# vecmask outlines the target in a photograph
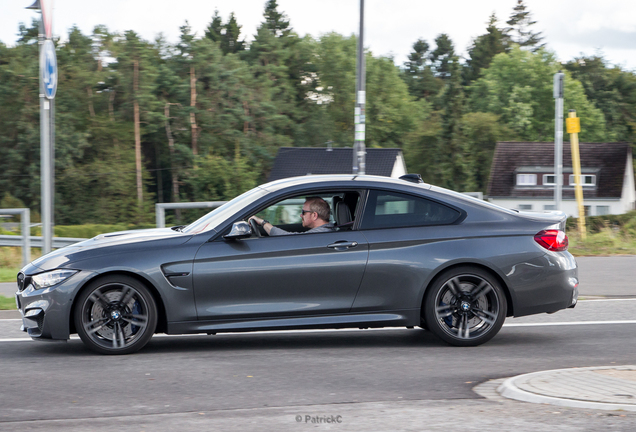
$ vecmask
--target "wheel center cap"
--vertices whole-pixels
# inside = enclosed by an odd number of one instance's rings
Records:
[[[467,301],[462,301],[461,305],[460,306],[462,310],[463,311],[467,312],[468,311],[472,308],[471,307],[470,303],[466,302]]]
[[[111,318],[115,320],[116,320],[120,319],[121,315],[119,311],[117,310],[111,312]]]

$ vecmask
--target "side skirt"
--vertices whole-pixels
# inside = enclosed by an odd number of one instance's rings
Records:
[[[231,332],[241,332],[300,329],[333,329],[366,327],[370,328],[420,326],[420,309],[410,309],[410,310],[390,311],[382,313],[352,314],[303,317],[296,317],[269,319],[196,321],[178,322],[168,322],[168,334],[212,333]]]

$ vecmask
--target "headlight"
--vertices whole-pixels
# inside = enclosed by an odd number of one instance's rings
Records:
[[[36,289],[41,289],[50,287],[58,284],[69,278],[78,272],[78,270],[59,269],[43,273],[32,276],[32,282]]]

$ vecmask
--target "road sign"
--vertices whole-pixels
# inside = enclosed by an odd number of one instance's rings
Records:
[[[581,129],[580,124],[580,118],[576,117],[568,117],[570,118],[566,118],[566,129],[567,133],[571,134],[576,133],[580,133]]]
[[[44,94],[49,99],[53,99],[56,93],[58,73],[57,72],[57,64],[55,46],[52,40],[46,39],[43,44],[40,59],[40,69],[42,76],[42,81],[44,85]]]

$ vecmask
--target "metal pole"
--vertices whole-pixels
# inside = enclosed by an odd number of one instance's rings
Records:
[[[53,243],[55,220],[54,210],[55,206],[55,132],[56,134],[55,125],[55,99],[50,99],[50,115],[49,120],[50,142],[50,175],[49,179],[50,183],[50,192],[49,190],[50,198],[50,234],[51,248]]]
[[[356,104],[354,113],[355,133],[353,152],[353,166],[352,173],[355,175],[364,175],[366,171],[365,127],[366,118],[365,114],[366,92],[366,69],[364,53],[364,0],[360,0],[360,22],[357,55],[357,67]]]
[[[578,134],[580,131],[580,119],[576,117],[576,110],[569,110],[568,120],[566,120],[567,130],[570,136],[572,160],[575,182],[575,195],[578,207],[579,221],[579,233],[584,241],[586,238],[584,200],[581,178],[581,170],[579,146]]]
[[[51,102],[45,95],[43,75],[43,70],[42,51],[45,38],[44,32],[43,15],[42,13],[39,29],[39,37],[38,37],[40,56],[40,113],[41,145],[41,206],[42,236],[43,240],[42,251],[43,255],[49,253],[52,249],[52,241],[51,224],[52,220],[51,209],[52,205],[51,196],[51,134],[50,128],[51,112]]]
[[[554,81],[553,92],[555,100],[555,152],[554,161],[555,183],[554,202],[555,200],[555,210],[560,210],[561,208],[563,179],[562,170],[563,166],[562,159],[563,135],[563,112],[564,74],[560,71],[554,75]]]
[[[22,265],[23,267],[30,263],[31,259],[30,250],[31,245],[30,242],[30,209],[26,208],[22,210],[21,217],[21,234],[23,239],[22,252]]]

